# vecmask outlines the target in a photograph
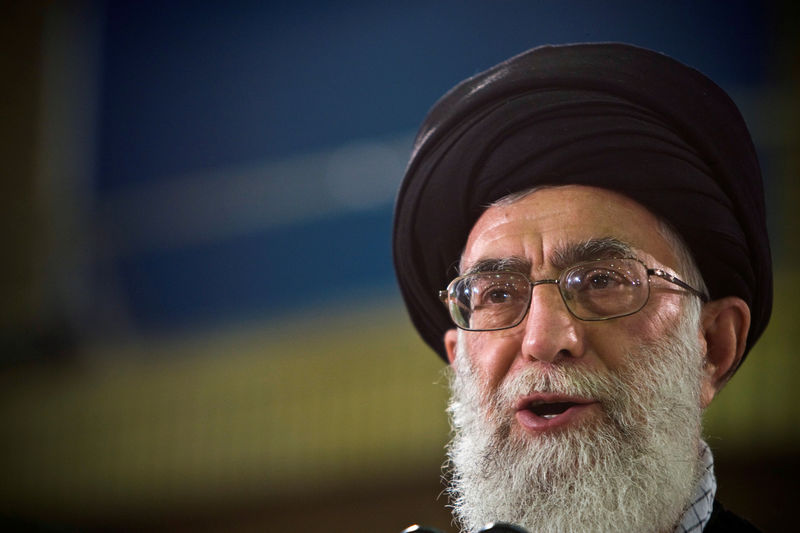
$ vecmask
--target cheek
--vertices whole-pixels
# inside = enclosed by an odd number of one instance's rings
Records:
[[[668,305],[650,306],[651,301],[646,308],[636,314],[606,322],[599,322],[590,327],[587,340],[591,350],[599,355],[606,367],[610,369],[617,369],[624,365],[628,354],[636,352],[643,345],[649,345],[667,336],[675,329],[681,310],[679,305]]]
[[[640,341],[638,328],[633,324],[619,323],[624,319],[619,319],[617,324],[605,323],[597,323],[587,328],[586,340],[587,353],[594,355],[598,361],[593,364],[598,364],[606,370],[615,371],[626,365],[628,354],[632,352],[635,344]],[[593,362],[585,361],[587,365]]]
[[[642,341],[649,343],[669,335],[673,332],[680,321],[683,311],[680,298],[676,297],[665,296],[663,297],[652,297],[647,307],[636,315],[641,315],[642,320],[639,328]]]
[[[508,331],[499,332],[480,332],[466,333],[465,344],[473,365],[483,384],[491,391],[495,390],[508,373],[520,350],[521,344],[519,335],[510,335]]]

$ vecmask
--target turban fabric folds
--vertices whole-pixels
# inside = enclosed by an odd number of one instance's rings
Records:
[[[457,273],[457,266],[470,230],[489,203],[509,194],[541,185],[579,184],[605,188],[627,195],[673,226],[686,242],[714,299],[730,295],[741,297],[750,307],[752,319],[745,352],[751,348],[768,323],[772,302],[772,276],[762,180],[753,144],[740,112],[725,92],[701,73],[662,54],[629,45],[609,43],[539,47],[512,58],[459,84],[434,105],[419,131],[395,207],[393,242],[394,263],[401,290],[413,323],[425,341],[445,360],[443,334],[454,325],[437,295]]]

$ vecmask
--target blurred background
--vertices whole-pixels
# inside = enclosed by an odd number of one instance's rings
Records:
[[[441,361],[415,337],[395,287],[390,250],[391,209],[417,127],[434,101],[458,81],[537,44],[596,40],[628,41],[668,53],[708,74],[734,97],[752,130],[764,171],[776,277],[775,306],[771,325],[738,374],[708,411],[706,435],[716,454],[720,499],[767,531],[790,531],[783,517],[800,495],[798,359],[799,254],[800,44],[798,9],[792,1],[463,1],[349,2],[55,1],[0,2],[0,136],[3,238],[0,284],[3,296],[0,350],[0,517],[7,526],[48,531],[70,530],[396,532],[417,521],[452,531],[440,481],[443,447],[448,437]]]

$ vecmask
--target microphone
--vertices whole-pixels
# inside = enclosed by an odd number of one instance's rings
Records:
[[[511,524],[499,522],[494,522],[496,523],[491,523],[481,529],[478,533],[486,533],[490,532],[495,533],[529,533],[524,528]]]
[[[488,523],[476,533],[529,533],[524,528],[511,524],[499,522]],[[425,526],[415,524],[403,530],[401,533],[443,533],[441,530]]]

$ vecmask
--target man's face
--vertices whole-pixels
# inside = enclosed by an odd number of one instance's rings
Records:
[[[660,267],[675,273],[677,258],[659,231],[659,223],[651,213],[633,201],[607,190],[580,186],[565,186],[540,190],[508,206],[489,208],[472,228],[462,259],[461,270],[465,271],[479,261],[517,257],[528,261],[532,267],[528,277],[533,280],[558,277],[560,265],[554,266],[559,255],[590,240],[610,237],[629,245],[633,254],[650,267]],[[533,363],[543,366],[560,363],[577,365],[596,370],[614,370],[624,363],[623,355],[633,346],[660,338],[672,327],[681,313],[683,300],[691,296],[666,282],[653,278],[650,298],[645,308],[633,315],[608,321],[583,322],[570,315],[554,285],[538,285],[533,291],[531,305],[523,323],[512,329],[466,335],[466,347],[477,370],[490,389],[495,388],[504,378]],[[455,330],[447,334],[446,341],[450,349],[455,346]],[[588,407],[576,420],[591,416],[598,408]]]
[[[653,278],[650,298],[644,309],[630,316],[596,322],[580,321],[569,313],[555,285],[547,284],[534,287],[529,311],[522,323],[505,331],[446,333],[445,341],[456,377],[450,411],[457,434],[450,449],[455,479],[456,513],[472,528],[484,520],[527,521],[521,524],[536,530],[614,530],[624,524],[642,532],[641,522],[668,530],[679,517],[697,479],[697,457],[700,433],[703,340],[699,333],[697,315],[686,317],[687,292]],[[567,262],[620,255],[619,244],[648,265],[677,273],[676,255],[659,229],[658,220],[638,204],[613,192],[587,187],[569,186],[543,189],[509,205],[490,207],[472,228],[462,259],[462,272],[477,264],[510,259],[530,266],[531,280],[556,278]],[[612,243],[608,247],[584,246],[588,242]],[[584,257],[588,250],[600,257]]]

